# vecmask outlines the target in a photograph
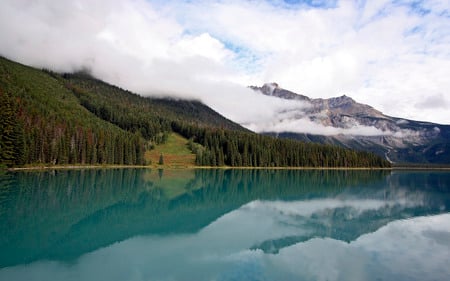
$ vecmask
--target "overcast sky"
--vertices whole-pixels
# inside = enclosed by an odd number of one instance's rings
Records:
[[[243,1],[210,0],[206,1],[144,0],[123,1],[105,0],[54,1],[50,0],[0,0],[0,55],[30,65],[49,68],[59,71],[75,71],[83,68],[91,70],[96,77],[144,95],[169,95],[200,99],[227,117],[242,123],[249,123],[260,118],[274,118],[280,108],[292,106],[272,98],[257,95],[245,87],[249,85],[261,85],[266,82],[277,82],[281,87],[314,98],[326,98],[345,94],[359,102],[368,104],[391,116],[450,124],[450,1],[386,1],[382,0],[366,1],[275,0]]]

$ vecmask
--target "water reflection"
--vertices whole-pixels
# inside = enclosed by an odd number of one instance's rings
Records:
[[[157,171],[130,169],[115,170],[98,170],[15,173],[1,177],[0,202],[1,248],[0,267],[15,266],[0,270],[0,280],[276,280],[337,280],[418,279],[431,270],[437,281],[449,274],[448,270],[440,265],[449,261],[450,218],[447,214],[450,201],[450,173],[395,173],[379,171],[323,171],[211,170]],[[418,217],[435,214],[431,217]]]

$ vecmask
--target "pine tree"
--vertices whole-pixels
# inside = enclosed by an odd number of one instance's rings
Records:
[[[11,99],[7,93],[0,92],[0,150],[0,163],[10,166],[14,164],[15,160],[15,148],[16,134],[17,132],[15,126],[15,114],[12,103]]]

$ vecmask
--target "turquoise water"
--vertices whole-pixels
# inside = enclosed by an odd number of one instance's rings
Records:
[[[0,175],[0,281],[29,280],[450,280],[450,172],[391,171],[210,170],[94,169],[90,170],[63,170],[40,172],[13,172]]]

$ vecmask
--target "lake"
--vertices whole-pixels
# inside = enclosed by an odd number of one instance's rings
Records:
[[[0,281],[27,280],[217,280],[450,280],[450,171],[320,170],[207,170],[156,170],[131,169],[101,169],[10,172],[0,174]]]

